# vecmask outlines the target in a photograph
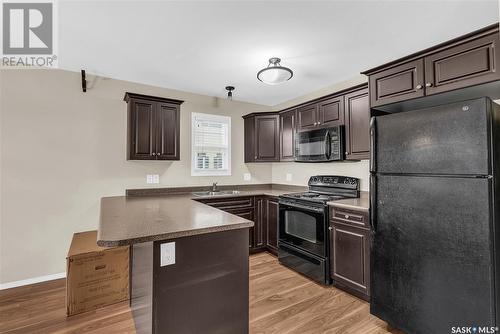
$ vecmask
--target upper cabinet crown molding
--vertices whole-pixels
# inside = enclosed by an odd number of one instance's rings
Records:
[[[128,103],[131,99],[139,99],[157,102],[176,104],[180,105],[181,104],[185,102],[182,100],[168,98],[153,96],[147,95],[128,92],[126,92],[124,96],[124,101]]]
[[[430,96],[435,94],[446,93],[450,96],[452,91],[479,85],[484,85],[500,81],[500,72],[497,67],[500,62],[500,53],[497,48],[500,46],[499,31],[498,23],[452,40],[385,64],[361,73],[369,76],[370,104],[372,108],[382,106],[389,111],[388,105],[396,106],[402,102],[410,100],[421,101],[417,98]],[[467,94],[489,95],[489,91],[498,92],[498,88],[465,90],[462,98],[473,98]],[[496,94],[500,97],[500,93]]]

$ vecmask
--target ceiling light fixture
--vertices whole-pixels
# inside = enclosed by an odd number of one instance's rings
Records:
[[[276,85],[287,81],[291,79],[293,75],[293,71],[286,67],[281,66],[280,63],[281,59],[274,57],[269,59],[269,65],[265,68],[259,71],[257,75],[258,80],[271,85]]]
[[[227,98],[230,100],[232,100],[232,91],[236,89],[235,88],[234,86],[227,86],[224,88],[228,91],[227,96]]]

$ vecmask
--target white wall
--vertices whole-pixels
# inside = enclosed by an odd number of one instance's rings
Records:
[[[0,70],[0,138],[0,284],[65,271],[65,258],[73,232],[97,229],[99,201],[102,196],[123,195],[126,188],[146,187],[146,174],[160,174],[161,186],[207,185],[214,181],[224,184],[271,183],[272,166],[268,164],[244,164],[243,147],[243,115],[255,111],[266,111],[269,107],[220,99],[117,80],[89,77],[89,89],[85,94],[81,90],[80,73],[56,70],[19,70]],[[126,161],[126,104],[123,100],[125,91],[166,97],[184,100],[181,109],[181,161],[172,162],[158,161]],[[220,177],[190,177],[190,138],[191,111],[232,116],[232,176]],[[252,182],[243,182],[243,175],[246,171],[252,174]]]
[[[272,182],[286,184],[303,185],[307,184],[309,177],[313,175],[341,175],[361,178],[361,189],[369,191],[369,160],[364,160],[357,162],[339,162],[317,163],[272,163]],[[353,78],[297,98],[279,105],[273,107],[274,110],[280,110],[317,98],[366,82],[367,78],[363,75],[359,75]],[[292,176],[292,181],[286,181],[286,174],[291,172]]]

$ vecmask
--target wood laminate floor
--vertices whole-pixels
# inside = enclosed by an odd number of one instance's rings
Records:
[[[266,253],[262,253],[250,256],[250,333],[298,333],[302,334],[311,333],[367,333],[372,334],[391,333],[384,322],[369,314],[369,304],[361,300],[333,287],[323,287],[280,265],[276,258]],[[105,308],[68,318],[65,314],[65,279],[0,291],[0,333],[87,333],[135,333],[133,319],[127,302],[116,304]]]

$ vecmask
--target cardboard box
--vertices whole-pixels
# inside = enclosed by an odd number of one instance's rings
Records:
[[[129,246],[109,248],[97,246],[97,231],[89,231],[74,234],[67,258],[66,298],[67,310],[68,316],[92,310],[129,299]]]

